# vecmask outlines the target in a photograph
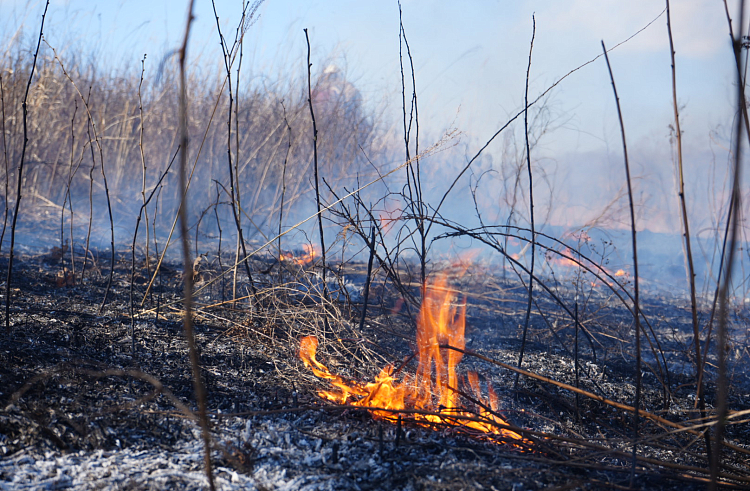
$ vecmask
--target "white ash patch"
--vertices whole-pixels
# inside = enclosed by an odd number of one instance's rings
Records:
[[[255,463],[246,474],[228,467],[214,464],[215,485],[220,490],[314,490],[361,489],[360,481],[376,482],[387,477],[402,466],[394,462],[383,461],[378,455],[379,440],[374,441],[366,431],[353,429],[351,423],[337,423],[325,429],[327,436],[316,437],[319,419],[326,416],[313,412],[288,418],[269,418],[250,420],[235,418],[214,426],[214,437],[219,447],[246,447],[247,442],[254,450]],[[32,447],[0,461],[0,490],[45,489],[73,489],[88,490],[111,489],[175,489],[198,490],[208,488],[203,466],[203,448],[198,428],[194,428],[194,440],[184,441],[171,448],[131,448],[63,453],[56,451],[41,452]],[[222,452],[214,450],[213,461],[221,461]],[[383,432],[386,437],[393,439],[393,430]]]
[[[47,452],[43,455],[32,451],[24,451],[0,462],[0,490],[40,489],[78,489],[83,490],[116,489],[173,489],[198,490],[207,488],[207,481],[202,465],[203,461],[202,446],[199,442],[186,442],[173,449],[152,449],[146,450],[126,449],[114,451],[99,450],[92,452],[81,451],[72,453]],[[226,467],[215,467],[215,479],[218,489],[227,490],[256,489],[255,480]]]
[[[473,457],[469,463],[456,456],[455,435],[448,436],[426,429],[404,428],[399,447],[394,446],[395,425],[355,417],[339,417],[312,411],[280,417],[232,418],[215,422],[213,429],[215,448],[254,449],[250,454],[255,463],[244,471],[232,468],[219,449],[213,452],[215,484],[219,490],[272,490],[287,491],[393,489],[412,490],[418,481],[441,482],[441,469],[468,466],[472,472],[489,469]],[[51,489],[97,490],[102,489],[129,489],[148,490],[177,489],[196,490],[208,488],[203,468],[203,446],[197,426],[193,431],[195,438],[170,447],[164,446],[134,449],[83,451],[66,453],[28,449],[0,461],[0,490]]]

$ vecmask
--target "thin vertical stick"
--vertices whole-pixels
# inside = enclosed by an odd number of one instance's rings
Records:
[[[144,201],[139,211],[136,222],[131,249],[131,273],[129,295],[130,312],[131,322],[131,332],[132,354],[134,359],[136,355],[135,326],[135,315],[133,298],[135,277],[136,245],[137,237],[142,216],[147,217],[145,210],[153,197],[160,188],[162,182],[169,172],[181,147],[178,148],[166,169],[161,176],[148,197],[144,197]],[[145,221],[147,231],[149,222]]]
[[[407,183],[406,188],[409,194],[407,206],[411,210],[419,236],[420,243],[415,248],[418,252],[420,264],[420,280],[422,287],[422,296],[424,297],[424,290],[426,283],[426,267],[427,245],[426,237],[429,232],[429,226],[425,228],[425,219],[427,212],[423,199],[419,152],[419,129],[418,100],[416,88],[416,79],[413,58],[403,23],[401,4],[399,0],[399,56],[401,76],[403,124],[406,161],[410,162],[406,168]],[[402,45],[405,46],[411,75],[412,92],[409,112],[407,118],[406,99],[406,91]],[[415,156],[412,163],[409,146],[411,139],[412,122],[415,130],[414,149]]]
[[[23,124],[23,143],[20,161],[17,172],[17,189],[15,206],[11,226],[11,238],[8,269],[6,279],[5,316],[5,324],[6,332],[10,332],[10,302],[12,271],[13,266],[16,225],[22,197],[22,185],[23,181],[22,176],[26,151],[28,143],[28,127],[27,123],[28,117],[27,101],[35,70],[36,63],[41,42],[43,35],[44,22],[49,4],[49,0],[47,0],[42,17],[37,46],[34,55],[32,67],[26,87],[24,98],[22,102]]]
[[[282,188],[280,200],[279,215],[278,238],[278,255],[280,259],[282,253],[281,242],[283,218],[286,190],[286,175],[288,160],[292,146],[292,129],[288,121],[286,110],[283,100],[280,103],[283,109],[284,119],[288,133],[288,143],[283,165],[281,184]],[[279,268],[279,284],[283,284],[283,268]]]
[[[230,185],[232,210],[238,234],[234,272],[233,300],[236,298],[236,281],[237,269],[240,247],[244,258],[243,262],[253,295],[257,293],[248,261],[248,256],[241,221],[240,209],[241,211],[239,180],[237,173],[237,161],[233,165],[232,152],[232,114],[234,103],[234,98],[232,93],[231,68],[233,62],[234,44],[232,49],[229,48],[222,33],[219,18],[214,0],[212,0],[212,5],[223,54],[228,88],[227,92],[229,100],[227,128],[227,144],[228,166]],[[243,17],[241,26],[244,30],[247,6],[243,10]]]
[[[578,292],[576,292],[576,300],[574,314],[575,312],[575,339],[574,344],[575,350],[574,355],[576,378],[576,389],[580,389],[580,365],[578,359],[578,334],[580,323],[578,320]],[[576,421],[581,422],[581,398],[577,391],[576,393]]]
[[[216,184],[217,190],[217,194],[216,203],[214,207],[214,213],[215,215],[218,233],[218,248],[217,255],[219,266],[219,270],[223,271],[224,269],[222,262],[222,243],[223,233],[219,217],[218,210],[220,194],[219,187],[218,183]],[[225,300],[225,283],[226,279],[225,276],[222,276],[221,293],[221,301],[224,302]]]
[[[91,151],[92,161],[92,165],[89,171],[89,217],[86,237],[84,249],[84,260],[82,265],[81,278],[81,283],[84,280],[90,247],[90,240],[93,223],[93,193],[94,173],[96,165],[90,129],[90,118],[87,122],[87,126],[88,144]],[[91,97],[91,86],[90,88],[87,97],[90,102]],[[85,108],[87,104],[87,100],[82,98]]]
[[[163,186],[160,186],[156,196],[156,200],[154,206],[152,222],[152,227],[155,257],[159,257],[158,242],[158,237],[156,233],[156,224],[159,204],[159,200]],[[154,322],[158,322],[160,311],[162,294],[159,292],[156,296],[156,304]],[[157,268],[154,272],[154,276],[148,285],[150,286],[158,274],[159,278],[159,285],[162,285],[162,277],[157,265]],[[144,295],[143,301],[149,294],[147,291]],[[167,245],[165,245],[165,249],[169,246]],[[151,293],[153,299],[153,292],[152,294]]]
[[[142,87],[144,79],[146,54],[145,53],[141,61],[142,67],[138,89],[139,109],[139,145],[142,167],[142,187],[141,192],[143,204],[142,210],[144,215],[144,222],[146,223],[145,260],[146,271],[149,277],[151,275],[150,266],[150,255],[149,251],[150,239],[150,230],[148,226],[148,211],[146,207],[147,201],[145,192],[146,186],[147,165],[145,156],[143,143],[144,135],[144,119],[142,97]],[[137,225],[136,232],[137,234]]]
[[[639,432],[639,415],[641,399],[641,351],[640,334],[641,336],[639,293],[639,273],[638,269],[636,229],[634,208],[631,179],[624,124],[614,78],[604,42],[601,42],[614,93],[623,144],[624,161],[628,191],[630,216],[634,270],[634,307],[635,329],[636,361],[635,373],[636,383],[636,389],[634,409],[633,451],[633,459],[631,475],[631,487],[634,481],[637,461],[637,443]]]
[[[676,136],[679,195],[683,225],[685,245],[690,291],[691,309],[696,367],[696,404],[700,410],[701,418],[705,419],[706,413],[703,378],[703,367],[698,316],[697,309],[695,274],[691,245],[689,223],[686,204],[684,181],[684,174],[682,148],[682,135],[680,123],[676,84],[676,74],[675,53],[672,34],[670,5],[669,0],[666,0],[666,6],[667,26],[670,48],[672,79],[672,89]],[[710,437],[707,431],[705,437],[706,450],[710,461]]]
[[[373,261],[375,254],[375,249],[376,229],[374,225],[371,225],[370,243],[368,244],[370,251],[368,262],[367,274],[364,287],[363,296],[363,303],[362,312],[359,325],[360,331],[364,328],[364,324],[368,305],[370,285],[371,281]]]
[[[104,163],[103,153],[101,144],[97,143],[100,154],[100,170],[103,180],[107,205],[111,236],[110,270],[103,300],[98,311],[101,314],[107,301],[110,292],[114,274],[115,262],[115,254],[114,229],[113,216],[111,204],[110,194]],[[98,136],[96,136],[96,131],[92,118],[91,122],[98,142]]]
[[[0,73],[0,106],[2,113],[2,126],[0,129],[2,132],[2,138],[4,154],[5,186],[5,204],[3,224],[2,232],[0,234],[0,250],[1,252],[7,225],[9,206],[9,165],[5,123],[6,118],[5,114],[4,93],[4,87],[2,75]]]
[[[737,70],[737,101],[738,111],[734,136],[735,140],[732,191],[730,200],[731,230],[722,286],[719,291],[719,308],[717,337],[718,371],[716,412],[717,416],[717,423],[714,428],[714,439],[710,462],[711,479],[708,489],[712,491],[718,489],[718,476],[721,465],[721,457],[723,434],[726,423],[728,387],[726,360],[727,343],[728,303],[729,290],[732,282],[732,272],[737,244],[737,238],[739,226],[739,213],[741,209],[741,196],[740,192],[742,139],[740,135],[744,121],[747,117],[744,88],[744,83],[741,66],[741,55],[743,38],[744,0],[740,0],[738,22],[740,26],[736,37],[732,38]]]
[[[529,271],[529,280],[528,299],[518,363],[518,367],[521,368],[524,355],[533,298],[533,293],[535,258],[535,226],[533,192],[533,179],[530,154],[530,146],[528,128],[528,112],[529,104],[528,99],[529,79],[535,33],[536,28],[534,15],[532,15],[532,20],[533,26],[529,52],[525,86],[524,128],[529,184],[530,214],[531,236],[531,259]],[[520,373],[517,372],[514,387],[516,391],[518,388]]]
[[[86,112],[88,120],[87,125],[87,130],[92,159],[92,167],[89,174],[90,178],[89,196],[90,206],[89,228],[88,229],[86,243],[86,253],[88,253],[90,236],[92,227],[93,217],[93,175],[96,165],[96,160],[94,152],[94,141],[96,144],[99,155],[100,169],[103,180],[110,226],[110,270],[103,300],[98,312],[101,313],[106,303],[111,287],[114,275],[115,259],[114,224],[110,193],[104,163],[105,162],[102,143],[96,128],[96,124],[89,103],[91,99],[92,87],[89,87],[88,99],[85,99],[70,75],[65,68],[64,64],[57,54],[56,50],[45,39],[45,42],[53,52],[54,58],[59,64],[63,73],[76,91],[83,102]],[[85,258],[82,274],[82,280],[85,270]],[[93,138],[90,136],[93,130]]]
[[[206,411],[206,395],[201,376],[198,355],[194,335],[192,319],[193,273],[193,264],[191,256],[188,233],[186,192],[187,186],[187,164],[188,142],[187,109],[187,94],[185,68],[186,53],[190,29],[193,19],[193,0],[190,1],[185,33],[182,46],[179,52],[180,78],[179,118],[181,143],[180,156],[180,195],[183,201],[179,216],[183,254],[184,308],[184,331],[187,339],[191,364],[195,394],[199,408],[199,417],[204,445],[204,461],[206,474],[211,491],[215,489],[210,457],[211,443],[209,424]]]
[[[78,108],[77,99],[74,99],[75,109],[71,121],[71,127],[70,129],[71,143],[69,169],[68,179],[61,212],[61,250],[63,248],[65,205],[68,204],[70,215],[70,242],[71,264],[71,273],[75,279],[74,234],[74,225],[73,227],[74,216],[72,206],[71,186],[73,177],[77,171],[78,166],[74,168],[75,135],[74,126]]]
[[[725,270],[724,263],[727,258],[726,252],[731,228],[733,214],[733,210],[730,205],[728,213],[724,232],[716,285],[711,312],[709,318],[707,332],[703,352],[705,354],[709,352],[713,323],[717,309],[719,294],[723,279],[723,274]],[[740,111],[742,114],[742,120],[748,140],[750,141],[750,118],[748,115],[747,104],[740,104]],[[737,75],[742,81],[739,85],[742,96],[741,100],[745,102],[743,69],[740,62],[740,57],[735,56]],[[725,12],[728,24],[728,32],[731,40],[734,44],[734,32],[727,2],[724,0]],[[703,363],[704,367],[706,363],[706,358],[704,354]],[[700,373],[703,374],[703,367]]]
[[[308,100],[312,123],[313,131],[313,149],[315,190],[316,198],[317,214],[319,229],[321,249],[322,274],[323,292],[324,300],[328,303],[328,292],[326,280],[326,252],[322,219],[319,185],[318,159],[317,144],[318,133],[312,101],[311,82],[310,45],[307,27],[304,31],[306,37],[307,47],[307,63],[308,85]]]
[[[217,97],[216,102],[213,108],[211,115],[204,131],[203,137],[192,166],[190,176],[187,181],[187,185],[178,206],[178,211],[174,218],[168,235],[165,240],[165,245],[161,255],[156,254],[157,260],[154,271],[144,293],[143,297],[140,303],[141,307],[144,305],[158,274],[160,274],[161,265],[165,258],[166,253],[171,243],[172,236],[179,220],[180,209],[185,201],[185,195],[191,184],[203,147],[205,143],[221,98]],[[154,219],[152,229],[154,233],[155,240],[154,241],[156,247],[156,230],[155,226],[156,222]],[[222,84],[222,91],[224,86]]]

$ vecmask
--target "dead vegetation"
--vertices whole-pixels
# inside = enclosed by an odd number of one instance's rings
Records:
[[[420,142],[417,85],[405,24],[400,28],[403,136],[398,144],[365,107],[353,84],[330,65],[259,86],[240,83],[244,31],[250,28],[258,3],[245,6],[233,43],[222,38],[222,74],[190,68],[180,72],[171,61],[133,73],[105,73],[59,53],[42,38],[33,62],[21,39],[9,46],[1,65],[5,226],[20,242],[0,241],[8,276],[1,362],[0,452],[18,468],[0,467],[1,479],[15,486],[14,473],[32,481],[23,456],[117,449],[172,450],[197,438],[193,424],[204,413],[205,484],[230,488],[235,471],[247,485],[387,489],[479,487],[662,489],[750,487],[748,435],[747,314],[732,292],[732,253],[738,246],[739,187],[726,207],[727,241],[714,295],[700,300],[692,283],[690,300],[638,288],[638,275],[607,269],[607,244],[597,248],[585,232],[558,238],[536,229],[531,193],[522,191],[533,180],[533,112],[559,81],[508,120],[447,184],[437,202],[428,201],[423,165],[455,141],[454,131],[427,145]],[[438,273],[446,274],[446,307],[466,309],[467,321],[460,338],[432,337],[435,385],[457,403],[392,408],[370,402],[383,387],[382,379],[367,388],[382,369],[406,386],[421,366],[420,322],[430,281]],[[478,180],[469,189],[479,226],[456,222],[444,213],[448,198],[491,142],[523,116],[526,148],[516,160],[502,199],[509,207],[506,223],[487,223],[477,203]],[[299,361],[300,340],[315,336],[318,361],[355,391],[330,405],[316,395],[332,388]],[[492,254],[439,260],[438,245],[457,238],[470,239]],[[441,360],[463,359],[451,382],[439,382]],[[189,375],[190,328],[180,334],[181,323],[195,326],[195,377]],[[187,99],[189,110],[183,114],[177,96],[183,74]],[[155,485],[131,468],[132,487]],[[739,65],[743,47],[741,31],[735,38]],[[66,478],[56,485],[95,486]],[[182,263],[173,248],[178,239],[183,242]],[[735,162],[741,159],[739,126]],[[177,484],[171,473],[161,485]]]

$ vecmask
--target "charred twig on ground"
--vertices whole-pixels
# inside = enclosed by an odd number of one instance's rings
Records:
[[[12,394],[9,400],[11,404],[15,404],[36,384],[47,380],[61,373],[71,371],[75,374],[89,376],[94,378],[115,377],[130,377],[147,382],[153,386],[154,391],[140,399],[106,410],[110,412],[119,411],[126,409],[137,408],[141,403],[151,399],[160,394],[164,395],[179,411],[173,414],[198,422],[198,417],[167,388],[162,383],[159,379],[147,373],[134,369],[123,369],[107,368],[103,366],[99,370],[95,370],[81,367],[84,363],[83,361],[72,361],[60,364],[48,370],[37,374],[31,378],[20,388]],[[92,363],[88,360],[85,364]]]

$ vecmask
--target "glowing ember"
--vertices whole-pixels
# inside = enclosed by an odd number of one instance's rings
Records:
[[[393,365],[383,369],[373,382],[365,384],[353,381],[346,381],[341,377],[330,372],[328,368],[316,359],[318,340],[313,336],[304,337],[300,343],[300,358],[316,376],[328,380],[338,390],[318,392],[322,398],[341,404],[375,408],[371,412],[377,418],[395,421],[399,409],[429,412],[441,414],[410,414],[412,419],[421,424],[439,423],[507,439],[524,440],[519,434],[502,427],[508,424],[495,414],[499,407],[497,396],[491,385],[487,383],[488,399],[483,398],[478,375],[474,371],[467,374],[464,391],[478,408],[476,412],[467,411],[459,405],[459,377],[455,370],[462,357],[462,353],[445,348],[441,349],[439,345],[448,345],[461,349],[465,348],[465,302],[457,306],[455,292],[447,288],[445,277],[441,277],[425,288],[425,297],[418,317],[416,338],[418,362],[416,375],[405,374],[400,382],[395,379]]]
[[[304,251],[303,255],[299,257],[295,257],[294,253],[288,252],[282,252],[279,257],[280,261],[286,261],[291,262],[300,266],[304,266],[314,261],[319,254],[318,250],[313,246],[309,244],[303,244],[302,247]]]

